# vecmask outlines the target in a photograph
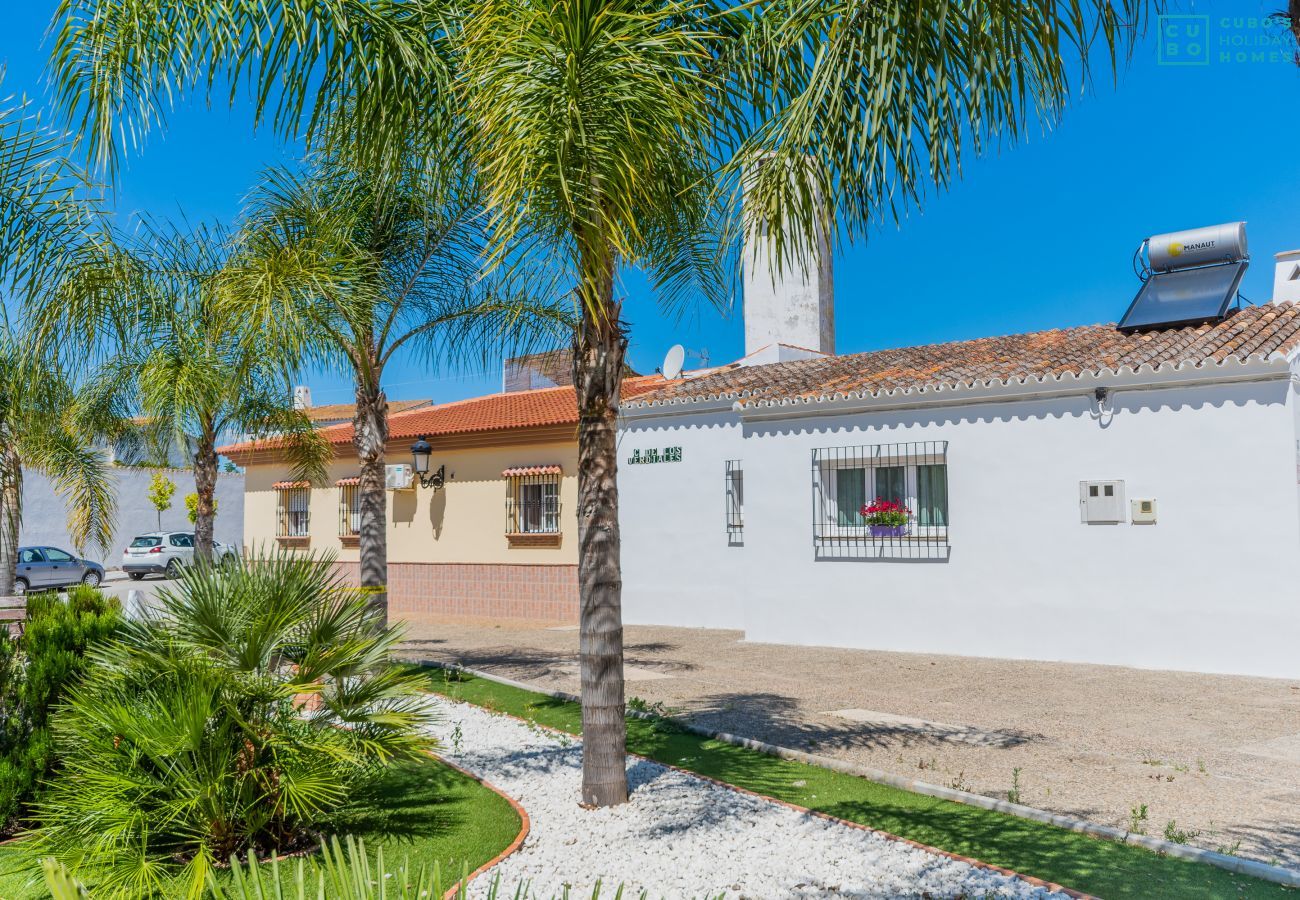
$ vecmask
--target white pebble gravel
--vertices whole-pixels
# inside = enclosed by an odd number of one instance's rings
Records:
[[[435,730],[448,758],[492,783],[520,803],[531,818],[531,830],[521,848],[476,882],[474,896],[485,896],[493,876],[500,876],[503,897],[513,897],[517,884],[529,883],[533,897],[550,898],[571,884],[577,897],[588,896],[598,880],[611,898],[620,882],[625,886],[624,897],[691,898],[726,896],[730,898],[881,897],[1062,897],[1030,883],[789,808],[638,758],[629,758],[630,803],[614,808],[587,811],[578,805],[581,777],[581,742],[469,705],[438,699],[442,722]]]

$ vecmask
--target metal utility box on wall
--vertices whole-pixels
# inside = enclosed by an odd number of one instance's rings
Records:
[[[1080,498],[1081,520],[1083,524],[1114,524],[1123,523],[1126,519],[1123,481],[1080,481]]]
[[[1134,524],[1157,524],[1157,506],[1155,498],[1149,499],[1134,499],[1131,503],[1131,516],[1130,521]]]
[[[390,491],[403,491],[413,489],[414,475],[412,466],[408,464],[390,464],[385,467],[385,488]]]

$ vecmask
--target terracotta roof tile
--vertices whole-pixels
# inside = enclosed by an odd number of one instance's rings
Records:
[[[423,435],[430,438],[445,435],[497,432],[516,429],[576,424],[578,420],[575,392],[571,386],[495,394],[416,409],[389,415],[389,439],[413,438]],[[627,378],[623,383],[622,394],[625,401],[665,383],[660,375]],[[260,442],[245,442],[221,448],[217,452],[227,455],[256,450],[273,450],[283,445],[281,440],[271,438]],[[321,429],[319,433],[335,446],[352,442],[353,426],[349,423]]]
[[[356,404],[329,404],[307,407],[301,410],[314,422],[337,422],[342,420],[351,421],[355,416]],[[430,406],[433,401],[426,399],[419,400],[389,400],[389,413],[392,415],[416,408]]]
[[[1052,377],[1184,364],[1196,365],[1294,351],[1300,344],[1300,305],[1288,304],[1244,307],[1219,323],[1127,334],[1110,325],[1098,325],[727,369],[695,378],[681,379],[640,395],[630,407],[677,401],[739,398],[748,405],[769,401],[821,398],[838,394],[876,394],[908,389],[967,386],[1004,382],[1030,382]]]

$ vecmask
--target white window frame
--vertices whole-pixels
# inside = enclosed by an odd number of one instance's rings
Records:
[[[876,484],[877,469],[899,467],[905,468],[905,494],[904,503],[914,516],[909,533],[911,536],[932,538],[943,534],[949,526],[921,526],[915,520],[919,504],[919,466],[948,464],[943,454],[926,454],[918,459],[895,454],[872,457],[866,456],[824,461],[819,464],[819,488],[822,493],[821,500],[826,522],[821,525],[823,537],[860,537],[868,535],[868,528],[866,524],[848,526],[839,524],[838,493],[838,474],[844,470],[866,470],[865,499],[868,503],[879,494]]]
[[[726,460],[724,470],[725,522],[729,542],[733,544],[743,544],[744,524],[744,473],[742,460]]]

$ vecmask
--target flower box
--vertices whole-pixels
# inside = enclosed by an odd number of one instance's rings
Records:
[[[904,536],[910,531],[911,511],[902,502],[878,497],[862,507],[860,512],[872,538],[895,538]]]
[[[879,525],[873,524],[868,526],[871,537],[876,538],[881,538],[902,537],[907,535],[910,529],[907,524],[897,525]]]

